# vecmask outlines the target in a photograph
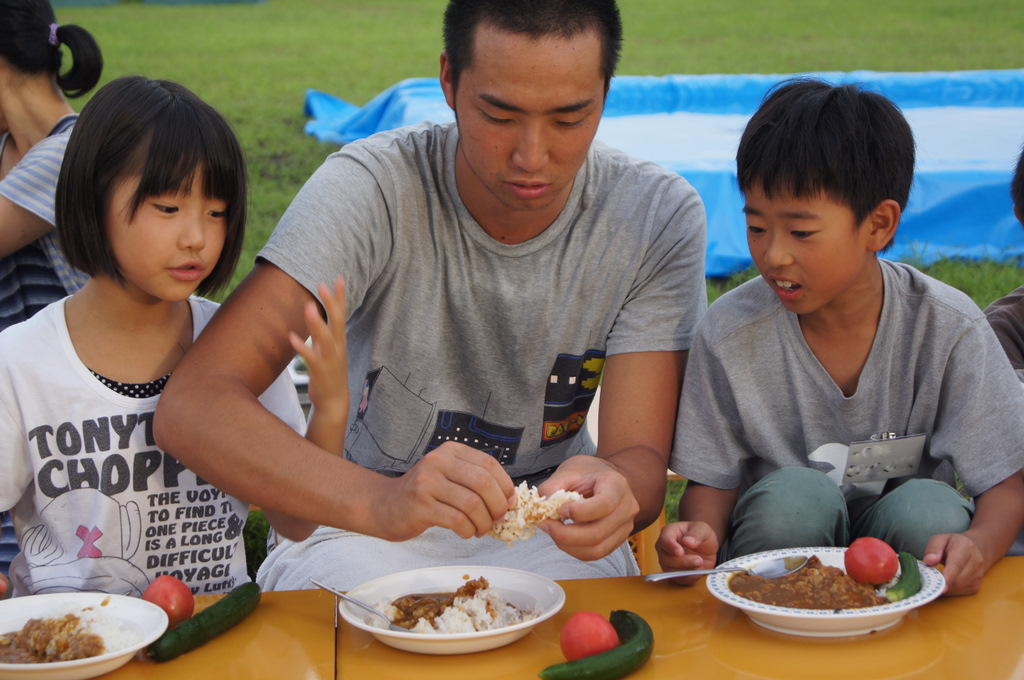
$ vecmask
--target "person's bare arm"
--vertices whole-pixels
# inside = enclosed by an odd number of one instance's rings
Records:
[[[1019,474],[1015,474],[981,494],[975,497],[975,513],[968,530],[961,534],[941,534],[931,537],[926,548],[924,562],[930,565],[944,564],[943,574],[946,580],[946,595],[962,595],[976,593],[980,588],[984,574],[1000,559],[1004,556],[1018,534],[1024,521],[1024,482]]]
[[[603,377],[598,440],[598,456],[614,464],[627,479],[640,507],[634,522],[633,532],[641,530],[657,519],[663,510],[667,478],[667,465],[673,442],[678,400],[687,358],[687,352],[639,352],[611,356],[607,360]]]
[[[50,223],[31,212],[16,204],[0,194],[0,251],[0,257],[6,257],[50,232],[54,227]]]
[[[305,307],[315,299],[307,290],[275,266],[260,262],[231,294],[175,370],[160,399],[153,426],[158,445],[219,489],[262,507],[319,524],[335,526],[391,540],[408,540],[431,526],[447,527],[462,536],[481,535],[507,510],[514,488],[498,462],[485,453],[464,451],[458,447],[440,447],[426,456],[405,476],[391,478],[369,471],[308,441],[264,408],[257,398],[295,355],[288,339],[290,332],[306,337]]]
[[[289,336],[291,347],[306,360],[309,377],[308,391],[313,410],[306,433],[306,438],[324,449],[341,456],[344,451],[344,438],[349,410],[346,340],[345,336],[346,318],[343,281],[338,277],[333,291],[325,284],[320,284],[319,294],[327,319],[321,318],[320,307],[314,302],[308,302],[304,311],[308,332],[312,341],[308,346],[302,337],[294,334]],[[303,540],[315,531],[316,524],[295,518],[277,511],[265,510],[266,517],[279,534],[296,541]]]
[[[577,456],[566,461],[540,489],[543,494],[562,488],[582,492],[587,499],[565,506],[574,524],[546,523],[545,528],[562,549],[580,559],[596,559],[608,554],[632,535],[658,518],[664,506],[667,475],[667,463],[673,440],[677,403],[686,360],[686,352],[637,352],[610,356],[606,361],[601,390],[597,457]]]

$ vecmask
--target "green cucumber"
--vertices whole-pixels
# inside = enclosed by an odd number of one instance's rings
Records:
[[[654,642],[652,629],[645,620],[633,612],[622,610],[613,610],[610,615],[609,620],[619,636],[620,644],[616,647],[605,652],[571,661],[550,666],[542,670],[538,676],[543,680],[615,680],[623,677],[634,671],[644,664],[652,654]]]
[[[921,590],[921,579],[918,561],[914,556],[906,552],[900,552],[898,556],[901,573],[899,581],[893,586],[887,589],[886,596],[890,602],[896,602],[908,598]]]
[[[209,641],[239,623],[255,609],[261,599],[261,589],[256,583],[250,582],[236,587],[223,598],[173,628],[168,630],[148,647],[148,655],[153,659],[160,662],[169,660],[194,649]]]

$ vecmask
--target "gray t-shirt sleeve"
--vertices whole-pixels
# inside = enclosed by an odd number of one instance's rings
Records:
[[[372,157],[356,157],[346,151],[333,154],[314,173],[301,189],[284,214],[259,256],[282,269],[316,296],[319,282],[331,283],[338,274],[345,276],[348,310],[354,310],[386,263],[391,249],[392,232],[383,195],[388,179],[387,173],[366,168]]]
[[[747,444],[744,440],[743,424],[739,415],[735,389],[714,350],[707,333],[709,326],[705,324],[700,327],[689,357],[679,407],[674,442],[669,465],[670,470],[687,479],[715,488],[730,489],[738,487],[741,482],[741,465],[746,456]],[[706,315],[705,322],[711,320]]]
[[[991,303],[985,310],[986,317],[1011,363],[1020,376],[1024,375],[1024,287],[1020,287],[1009,294]]]
[[[1024,467],[1024,420],[1020,417],[1024,409],[1024,393],[1014,371],[986,320],[982,317],[977,319],[960,337],[953,340],[946,372],[936,389],[942,391],[937,400],[938,410],[928,444],[928,455],[936,459],[949,461],[957,472],[968,496],[979,495]]]
[[[649,179],[656,189],[650,193],[647,205],[623,204],[622,208],[631,212],[620,216],[623,224],[643,219],[649,227],[640,231],[651,235],[627,299],[616,319],[608,339],[608,353],[675,350],[686,350],[692,345],[697,325],[707,307],[704,263],[706,248],[705,210],[699,195],[681,176],[657,176],[638,179],[638,186]]]

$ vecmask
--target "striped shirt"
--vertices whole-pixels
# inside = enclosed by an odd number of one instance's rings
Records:
[[[87,277],[67,265],[59,246],[55,229],[30,244],[0,260],[0,330],[28,318],[44,306],[80,289]],[[14,168],[0,182],[0,195],[54,225],[54,199],[58,175],[66,146],[77,115],[63,117],[50,135],[31,148]],[[7,142],[8,134],[0,138],[0,149]]]

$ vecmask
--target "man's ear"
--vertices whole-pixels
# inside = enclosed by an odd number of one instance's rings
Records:
[[[440,53],[440,82],[445,98],[447,105],[455,112],[455,90],[450,63],[445,50]]]
[[[869,247],[875,252],[879,252],[891,243],[897,229],[902,212],[898,203],[892,199],[885,199],[873,209],[866,220],[870,233]]]

